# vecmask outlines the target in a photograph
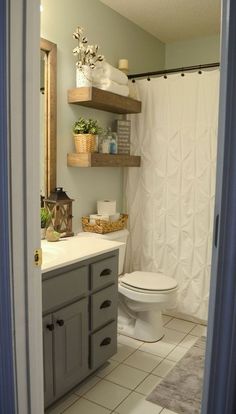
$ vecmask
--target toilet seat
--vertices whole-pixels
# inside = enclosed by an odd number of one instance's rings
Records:
[[[142,293],[151,294],[162,293],[174,290],[177,288],[177,282],[172,278],[164,275],[160,273],[136,271],[131,273],[127,274],[120,278],[119,284],[125,288],[134,291]]]

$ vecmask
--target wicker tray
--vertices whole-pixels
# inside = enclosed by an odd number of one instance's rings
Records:
[[[104,220],[96,219],[94,224],[89,223],[89,217],[85,216],[86,217],[82,217],[82,225],[83,231],[88,232],[92,232],[102,234],[104,234],[124,229],[126,226],[128,215],[126,214],[121,214],[121,216],[119,220],[113,222]]]

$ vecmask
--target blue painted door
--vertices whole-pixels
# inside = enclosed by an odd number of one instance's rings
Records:
[[[0,230],[0,319],[0,413],[11,414],[15,413],[15,399],[14,380],[13,357],[12,326],[11,320],[12,316],[11,299],[11,283],[10,254],[9,205],[8,196],[9,192],[8,173],[9,166],[8,151],[8,118],[7,95],[8,91],[7,76],[7,0],[1,1],[0,20],[0,193],[0,219],[1,223]]]

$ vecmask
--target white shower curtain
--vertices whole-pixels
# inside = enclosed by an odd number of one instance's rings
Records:
[[[129,217],[130,240],[129,241],[127,270],[145,270],[163,273],[176,279],[179,286],[178,301],[176,311],[205,320],[207,319],[211,262],[213,217],[215,186],[218,106],[219,69],[197,73],[186,73],[184,77],[179,74],[171,75],[166,78],[152,78],[149,83],[146,79],[136,82],[142,104],[142,114],[131,116],[131,144],[133,154],[141,154],[141,168],[129,168],[126,177],[126,204]]]

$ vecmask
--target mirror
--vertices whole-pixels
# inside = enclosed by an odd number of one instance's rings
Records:
[[[40,173],[40,188],[41,196],[47,198],[56,187],[56,137],[57,115],[56,79],[56,74],[57,70],[56,66],[57,62],[57,45],[45,39],[41,38],[40,43],[40,138],[41,142],[40,149],[40,164],[41,168]]]

